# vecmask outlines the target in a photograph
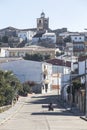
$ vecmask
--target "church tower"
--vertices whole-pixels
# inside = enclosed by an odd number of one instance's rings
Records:
[[[45,18],[45,14],[46,13],[42,12],[40,18],[37,18],[37,31],[42,32],[44,32],[49,29],[49,18]]]

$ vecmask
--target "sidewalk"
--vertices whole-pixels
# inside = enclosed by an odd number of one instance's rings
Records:
[[[0,114],[0,125],[7,121],[8,120],[13,116],[21,109],[24,104],[24,102],[26,99],[26,97],[19,97],[19,99],[15,105],[6,111],[1,113]]]

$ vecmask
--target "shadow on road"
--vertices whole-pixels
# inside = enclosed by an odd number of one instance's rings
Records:
[[[44,112],[37,112],[30,114],[33,115],[37,115],[35,116],[39,115],[43,115],[56,116],[60,115],[63,116],[73,116],[72,113],[71,113],[66,110],[67,111],[58,112],[54,112],[56,111],[52,112],[51,111],[49,112],[50,111]]]
[[[36,95],[31,97],[32,99],[32,101],[28,102],[26,102],[26,105],[37,104],[41,104],[42,110],[42,112],[34,112],[30,114],[33,115],[49,115],[54,116],[52,115],[59,116],[57,115],[66,116],[74,116],[72,112],[71,114],[71,111],[67,109],[64,109],[66,108],[62,105],[64,104],[61,104],[61,99],[60,95],[49,95],[39,96]],[[55,111],[48,111],[48,106],[50,102],[52,102],[54,110]]]
[[[61,97],[57,95],[47,95],[49,96],[45,95],[47,96],[33,96],[30,98],[34,99],[36,99],[28,102],[25,102],[30,105],[31,104],[42,104],[42,108],[47,108],[49,103],[52,102],[52,103],[54,107],[55,108],[62,107],[58,101],[58,99]]]
[[[85,114],[83,113],[82,113],[78,110],[76,108],[72,108],[72,110],[69,105],[68,105],[64,102],[62,101],[60,95],[37,95],[37,94],[31,97],[32,100],[27,102],[26,101],[26,105],[39,104],[40,105],[41,103],[42,111],[43,112],[34,112],[30,115],[57,115],[72,116],[82,116]],[[53,105],[54,111],[48,111],[48,106],[51,102]]]

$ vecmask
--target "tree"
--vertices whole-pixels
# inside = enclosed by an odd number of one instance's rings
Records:
[[[80,90],[80,89],[85,87],[85,84],[80,84],[82,83],[78,80],[74,81],[73,80],[72,86],[68,86],[67,91],[68,94],[72,94],[73,98],[73,103],[75,100],[75,93]],[[71,92],[71,90],[72,90],[72,91]]]
[[[45,61],[44,60],[50,59],[50,55],[46,54],[44,55],[39,53],[35,54],[27,54],[27,52],[24,58],[26,60],[41,61]]]
[[[67,42],[71,42],[71,36],[68,36],[64,38],[64,42],[66,43]]]
[[[28,93],[32,93],[32,86],[33,86],[36,84],[32,81],[26,81],[28,82],[23,83],[22,88],[19,92],[19,94],[23,96],[27,96]]]
[[[2,42],[7,43],[8,43],[8,37],[7,36],[3,36],[2,38]]]
[[[12,99],[13,101],[14,99],[17,95],[18,92],[21,88],[21,83],[20,82],[11,71],[4,71],[0,70],[0,106],[7,105],[11,104],[12,103]],[[13,83],[14,81],[14,85]]]

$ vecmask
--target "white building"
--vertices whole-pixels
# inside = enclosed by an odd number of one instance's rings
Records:
[[[78,60],[78,71],[79,75],[81,75],[85,74],[85,65],[86,59],[87,57],[82,57],[81,59],[81,56]]]
[[[18,33],[18,37],[21,39],[26,40],[27,38],[27,32],[25,31],[21,31]]]
[[[9,52],[5,50],[8,48],[0,48],[0,57],[8,57],[9,53]]]
[[[40,41],[42,40],[42,35],[45,33],[41,32],[43,33],[38,33],[34,35],[32,39],[32,43],[36,44]]]
[[[22,83],[28,81],[32,81],[36,83],[37,84],[35,88],[34,87],[35,92],[44,93],[48,93],[52,91],[52,65],[50,64],[39,62],[32,61],[28,60],[26,60],[20,59],[22,60],[11,61],[3,63],[0,65],[0,69],[5,70],[12,71],[18,78]]]
[[[36,31],[33,31],[31,30],[27,32],[27,36],[28,42],[32,41],[33,36],[36,34]]]
[[[74,42],[85,42],[85,36],[83,35],[71,35],[71,41]]]
[[[52,65],[47,63],[44,63],[43,61],[42,66],[42,87],[43,85],[42,89],[42,93],[48,93],[52,91]]]
[[[8,48],[10,47],[6,48],[0,48],[0,57],[22,57],[26,55],[26,53],[32,55],[30,54],[35,54],[39,53],[45,55],[50,55],[52,59],[53,58],[55,57],[55,48],[49,48],[51,49],[39,46],[32,46],[34,45],[22,48]]]
[[[50,45],[50,41],[52,43],[56,43],[56,35],[57,34],[53,33],[49,32],[51,33],[47,32],[45,33],[41,32],[39,33],[38,33],[35,35],[34,36],[32,39],[32,43],[37,43],[41,41],[48,42]]]
[[[64,33],[60,33],[59,36],[62,36],[60,37],[65,38],[69,36],[74,36],[72,35],[77,36],[80,34],[77,32],[62,32]]]
[[[64,60],[58,59],[53,59],[45,61],[50,64],[52,64],[52,89],[56,89],[58,92],[59,95],[61,91],[62,93],[60,94],[63,94],[64,88],[65,86],[70,84],[70,80],[71,66],[71,62],[66,61],[66,63],[64,63]],[[66,93],[67,95],[67,90],[64,94]]]
[[[32,41],[32,37],[36,34],[36,31],[30,30],[28,31],[20,31],[18,34],[19,39],[20,37],[20,41],[22,39],[23,40],[27,40],[27,42],[28,42]]]
[[[52,43],[56,43],[56,34],[55,33],[51,33],[47,32],[42,35],[42,39],[47,39],[51,40]]]

